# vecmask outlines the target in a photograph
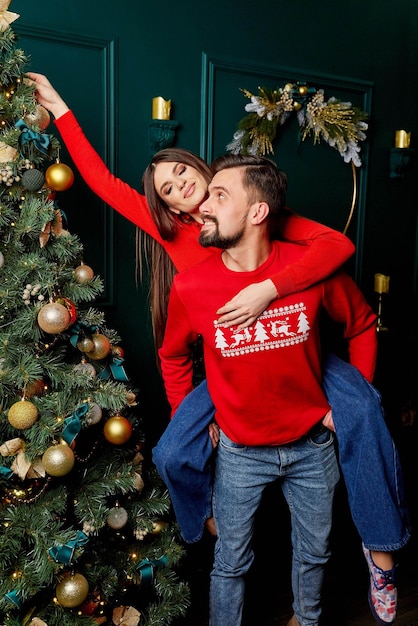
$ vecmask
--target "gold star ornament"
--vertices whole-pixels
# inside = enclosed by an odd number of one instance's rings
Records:
[[[10,4],[11,0],[0,0],[0,31],[4,31],[9,28],[10,24],[20,17],[18,13],[11,12],[7,10]]]

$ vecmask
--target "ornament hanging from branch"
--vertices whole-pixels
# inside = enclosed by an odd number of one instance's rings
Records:
[[[70,167],[57,159],[54,165],[49,166],[45,173],[45,180],[48,188],[54,191],[66,191],[71,187],[74,181],[74,174]]]

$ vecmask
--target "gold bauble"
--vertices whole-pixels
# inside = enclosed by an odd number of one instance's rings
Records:
[[[64,444],[56,444],[58,445],[53,445],[46,450],[42,458],[42,464],[45,470],[50,476],[57,477],[61,477],[69,473],[73,468],[75,461],[74,453],[68,445]]]
[[[120,415],[116,415],[108,419],[105,423],[103,432],[105,437],[108,442],[118,446],[127,442],[131,436],[132,432],[132,427],[131,423],[127,419]]]
[[[89,591],[89,587],[87,579],[81,574],[75,573],[64,578],[56,587],[56,597],[60,605],[66,608],[74,608],[80,606],[87,598]]]
[[[308,89],[306,85],[300,85],[298,89],[300,95],[305,96],[303,95],[307,95],[308,91]]]
[[[111,344],[108,338],[104,335],[100,333],[94,333],[91,338],[93,342],[93,349],[85,352],[88,357],[93,360],[101,360],[108,356],[111,351]]]
[[[74,276],[77,283],[82,284],[89,282],[93,279],[94,275],[93,269],[89,266],[83,263],[74,270]]]
[[[30,427],[38,420],[38,409],[32,402],[22,399],[11,406],[8,412],[8,420],[12,426],[18,429],[25,429]]]
[[[86,336],[82,336],[77,342],[77,349],[84,353],[90,351],[94,349],[94,344],[91,338]]]
[[[50,166],[49,166],[45,173],[45,178],[46,184],[48,188],[54,191],[64,191],[70,188],[74,181],[74,176],[73,172],[70,167],[60,162],[58,162]]]
[[[293,109],[296,111],[300,111],[302,108],[302,104],[298,102],[294,102],[293,105]]]
[[[48,127],[50,123],[50,115],[48,111],[43,106],[38,104],[34,112],[26,114],[23,119],[28,125],[32,126],[36,126],[42,131]]]
[[[38,314],[37,320],[40,328],[49,334],[58,334],[66,330],[70,324],[71,320],[71,315],[65,306],[56,302],[50,302],[41,308]]]
[[[159,534],[164,531],[168,528],[168,522],[161,520],[157,520],[153,522],[152,527],[152,534],[156,535]]]

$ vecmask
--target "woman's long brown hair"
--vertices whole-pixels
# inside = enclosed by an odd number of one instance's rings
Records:
[[[137,227],[136,236],[136,276],[142,283],[147,268],[150,284],[149,293],[150,309],[155,349],[158,363],[158,350],[161,346],[164,335],[167,316],[168,302],[173,280],[176,270],[174,264],[162,245],[142,230]],[[211,170],[204,160],[187,150],[176,148],[166,148],[155,154],[145,171],[142,180],[143,190],[149,206],[151,215],[163,240],[172,241],[176,238],[180,224],[190,222],[193,218],[185,214],[178,215],[170,211],[169,207],[158,195],[155,189],[154,180],[155,166],[163,162],[179,162],[192,167],[200,172],[209,183],[212,178]]]

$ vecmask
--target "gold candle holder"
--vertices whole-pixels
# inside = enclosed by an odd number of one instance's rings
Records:
[[[149,140],[150,152],[152,156],[157,152],[163,149],[171,147],[174,143],[175,139],[175,129],[179,126],[179,122],[170,119],[171,111],[171,100],[165,100],[160,96],[159,96],[152,99],[152,119],[149,125]]]
[[[396,130],[395,133],[395,148],[402,149],[409,149],[410,147],[411,133],[404,130]]]
[[[374,291],[381,294],[385,293],[389,293],[389,285],[390,277],[380,273],[376,273],[374,279]]]
[[[411,133],[404,130],[395,130],[395,140],[394,147],[390,149],[390,178],[397,179],[405,178],[405,174],[409,167],[414,150],[410,147],[411,139]]]
[[[152,103],[152,119],[161,120],[170,120],[171,110],[171,100],[165,100],[160,96],[153,98]]]
[[[376,273],[374,277],[374,290],[378,295],[377,325],[377,332],[384,332],[388,331],[388,327],[385,326],[382,321],[383,294],[389,294],[389,285],[390,277],[380,273]]]

